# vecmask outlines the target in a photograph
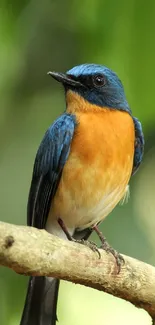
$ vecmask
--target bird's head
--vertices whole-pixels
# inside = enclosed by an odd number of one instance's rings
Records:
[[[86,101],[90,103],[100,107],[104,107],[126,111],[131,113],[128,103],[126,99],[123,86],[120,80],[115,72],[104,66],[95,64],[84,64],[74,67],[65,73],[49,72],[48,74],[58,81],[62,83],[65,89],[66,93],[71,92],[82,97]]]

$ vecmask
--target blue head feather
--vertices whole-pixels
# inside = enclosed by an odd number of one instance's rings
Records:
[[[120,80],[115,72],[104,66],[95,64],[81,64],[83,65],[76,66],[71,69],[67,71],[67,75],[71,76],[72,78],[81,82],[85,87],[70,87],[73,91],[77,92],[88,101],[93,104],[103,107],[107,107],[127,111],[131,113],[128,103],[126,99],[123,86]],[[97,75],[103,75],[105,82],[104,86],[99,87],[95,87],[92,81],[93,77]]]

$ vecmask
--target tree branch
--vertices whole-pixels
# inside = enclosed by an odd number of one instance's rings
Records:
[[[39,276],[50,276],[81,284],[103,291],[107,292],[113,295],[124,299],[132,303],[136,306],[144,309],[150,314],[152,318],[155,318],[155,268],[138,260],[123,255],[125,262],[121,269],[121,273],[117,274],[117,267],[113,256],[100,249],[101,258],[89,248],[79,244],[58,238],[48,233],[44,230],[39,230],[33,227],[19,226],[9,224],[0,222],[0,265],[6,266],[21,274]]]

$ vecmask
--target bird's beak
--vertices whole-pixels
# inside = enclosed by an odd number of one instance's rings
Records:
[[[51,76],[56,80],[59,82],[63,83],[62,84],[71,86],[76,87],[83,87],[82,83],[81,83],[73,78],[75,77],[73,76],[72,76],[62,73],[57,72],[53,72],[49,71],[47,74]]]

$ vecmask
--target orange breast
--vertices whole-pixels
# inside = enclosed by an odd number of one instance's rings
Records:
[[[63,171],[61,180],[50,212],[52,217],[62,217],[67,227],[76,227],[82,229],[99,222],[107,216],[121,199],[124,194],[132,172],[134,149],[134,127],[132,119],[128,113],[120,111],[104,108],[95,112],[90,110],[89,112],[83,111],[76,112],[78,123],[71,146],[70,154]]]

